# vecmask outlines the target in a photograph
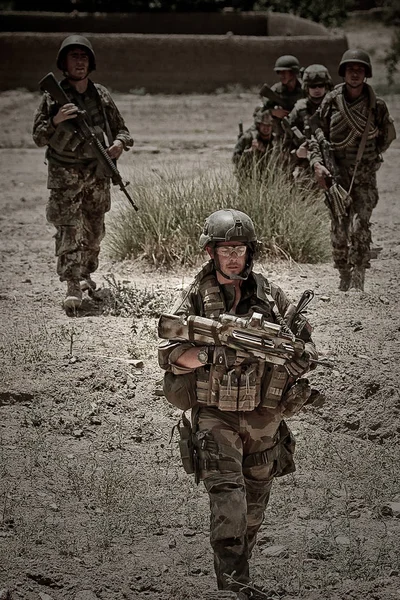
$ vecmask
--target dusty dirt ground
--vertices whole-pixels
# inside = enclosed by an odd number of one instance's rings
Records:
[[[170,434],[180,415],[159,395],[161,374],[156,362],[156,316],[170,306],[171,300],[193,275],[196,269],[159,272],[141,263],[111,261],[104,246],[97,278],[106,299],[112,275],[131,291],[132,308],[124,318],[108,308],[107,302],[86,300],[77,318],[68,318],[61,309],[64,290],[55,273],[52,228],[45,222],[46,174],[42,150],[35,148],[30,137],[32,118],[40,96],[21,90],[0,94],[1,275],[0,474],[0,590],[8,589],[14,599],[197,600],[216,588],[208,539],[208,501],[202,486],[197,487],[179,464],[176,436]],[[379,173],[380,202],[373,216],[373,239],[383,249],[368,272],[365,293],[337,291],[337,276],[331,265],[261,264],[257,268],[284,288],[295,301],[306,287],[316,291],[309,313],[319,351],[336,362],[333,371],[316,370],[311,377],[322,393],[322,401],[289,422],[297,438],[297,473],[276,482],[252,562],[253,581],[267,586],[269,598],[320,600],[392,600],[400,598],[400,411],[399,380],[400,210],[397,194],[400,142],[394,142]],[[135,149],[120,160],[122,173],[176,164],[189,168],[229,161],[239,119],[249,123],[256,96],[234,92],[212,96],[154,96],[114,95],[136,141]],[[386,97],[394,121],[400,124],[400,96]],[[142,359],[143,367],[136,368],[131,359]],[[115,191],[115,204],[125,200]]]

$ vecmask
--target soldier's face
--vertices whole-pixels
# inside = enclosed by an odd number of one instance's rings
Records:
[[[66,71],[71,79],[78,80],[84,79],[88,76],[89,70],[89,57],[87,53],[80,48],[76,47],[68,51],[66,55]]]
[[[259,123],[258,127],[260,135],[263,138],[269,139],[271,135],[272,131],[272,123]]]
[[[219,264],[222,271],[228,275],[239,275],[245,268],[247,257],[247,246],[240,242],[233,241],[231,242],[227,242],[219,242],[215,249],[207,247],[207,250],[212,259],[217,255],[218,256]],[[236,247],[238,251],[234,251]]]
[[[325,85],[321,84],[310,84],[308,92],[310,97],[313,98],[321,98],[325,95],[326,91]]]
[[[284,85],[286,85],[296,79],[296,74],[291,70],[282,70],[277,72],[280,82]]]
[[[355,62],[351,62],[346,65],[344,80],[346,84],[352,88],[356,88],[362,85],[364,81],[366,74],[365,67],[359,63]]]

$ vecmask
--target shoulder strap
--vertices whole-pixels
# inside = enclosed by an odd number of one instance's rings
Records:
[[[350,196],[359,164],[361,161],[365,148],[369,131],[376,105],[376,97],[374,91],[370,85],[366,84],[367,86],[369,98],[369,108],[367,120],[365,128],[357,151],[356,160],[351,182],[349,189],[347,193],[349,197]]]

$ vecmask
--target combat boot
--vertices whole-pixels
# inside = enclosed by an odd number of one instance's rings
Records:
[[[357,267],[354,267],[352,272],[350,288],[355,290],[364,291],[365,269],[366,268],[359,266],[355,266]]]
[[[72,310],[76,310],[81,305],[82,299],[82,293],[79,281],[80,280],[74,279],[67,281],[67,292],[66,297],[63,304],[64,308],[69,311]]]
[[[94,292],[97,287],[97,285],[95,281],[91,278],[90,274],[88,275],[83,277],[80,282],[80,288],[82,292],[87,291],[88,291],[89,294]]]
[[[339,269],[340,280],[339,283],[339,290],[342,291],[348,291],[350,287],[352,274],[350,268],[346,268],[342,269]]]

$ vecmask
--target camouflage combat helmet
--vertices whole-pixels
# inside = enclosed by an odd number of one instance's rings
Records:
[[[298,60],[295,56],[291,55],[283,55],[277,59],[274,67],[274,71],[277,72],[284,70],[291,70],[297,73],[300,71],[300,64]]]
[[[257,126],[259,124],[272,125],[273,121],[273,119],[270,110],[263,110],[262,111],[263,107],[257,107],[255,111],[254,112],[254,122]]]
[[[59,70],[64,71],[63,63],[66,55],[69,49],[73,46],[78,46],[84,49],[87,53],[89,57],[89,72],[96,70],[96,63],[95,56],[92,45],[88,39],[80,35],[75,34],[67,37],[63,41],[58,52],[57,59],[56,63]]]
[[[221,269],[218,255],[215,254],[213,259],[216,270],[226,278],[232,280],[243,280],[247,279],[252,269],[254,257],[258,249],[258,243],[253,222],[248,215],[238,210],[232,209],[222,209],[211,214],[206,220],[199,241],[199,245],[203,250],[208,246],[214,247],[219,242],[241,242],[247,245],[248,249],[245,266],[240,275],[229,275],[224,273]]]
[[[354,62],[362,64],[365,68],[365,74],[367,78],[372,77],[372,71],[371,60],[369,55],[366,51],[359,49],[351,49],[346,51],[343,55],[340,63],[338,71],[339,76],[344,77],[347,63]]]
[[[333,89],[333,83],[328,70],[324,65],[318,64],[312,64],[307,67],[304,71],[302,77],[302,84],[303,90],[308,91],[310,85],[317,84],[322,84],[329,90]]]

